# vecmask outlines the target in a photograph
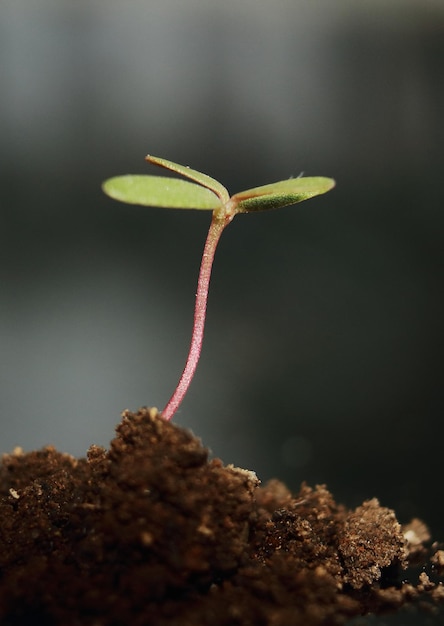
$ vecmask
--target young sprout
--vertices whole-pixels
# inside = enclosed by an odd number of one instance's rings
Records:
[[[203,339],[209,286],[214,256],[221,234],[236,214],[254,212],[291,205],[327,192],[334,187],[335,183],[333,179],[322,177],[305,177],[293,178],[240,192],[230,197],[226,188],[214,179],[200,172],[164,159],[148,155],[146,160],[183,176],[194,182],[174,178],[145,175],[128,175],[111,178],[104,182],[102,188],[107,195],[114,199],[131,204],[166,208],[212,210],[212,217],[202,257],[197,288],[192,336],[188,355],[184,369],[176,388],[161,414],[169,421],[178,409],[192,381],[200,356]]]

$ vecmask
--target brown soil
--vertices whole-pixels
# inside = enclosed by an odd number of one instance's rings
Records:
[[[337,503],[323,485],[313,489],[305,485],[293,496],[283,484],[274,480],[262,487],[253,472],[224,465],[217,459],[208,461],[208,452],[192,434],[160,418],[155,410],[143,409],[136,414],[125,412],[109,451],[92,445],[86,459],[75,459],[50,447],[26,454],[19,449],[4,457],[0,472],[0,624],[91,625],[269,626],[340,624],[353,616],[396,609],[403,605],[427,601],[429,607],[444,597],[444,587],[431,581],[424,568],[408,583],[403,568],[415,561],[425,561],[428,530],[417,520],[402,528],[393,512],[372,499],[351,512]],[[435,545],[429,573],[444,567],[444,554]]]

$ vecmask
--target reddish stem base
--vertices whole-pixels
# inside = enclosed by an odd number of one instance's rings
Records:
[[[171,419],[177,410],[187,392],[193,378],[201,353],[206,315],[207,301],[212,268],[216,249],[221,235],[224,229],[232,219],[234,215],[229,215],[222,217],[218,217],[213,214],[203,253],[200,269],[197,290],[196,294],[193,329],[190,347],[185,367],[175,390],[162,412],[163,418],[167,420]]]

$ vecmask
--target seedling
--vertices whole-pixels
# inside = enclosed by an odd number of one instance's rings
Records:
[[[237,213],[249,213],[291,205],[327,192],[334,187],[335,183],[333,179],[322,177],[303,177],[293,178],[240,192],[230,197],[227,189],[216,180],[205,174],[161,158],[148,155],[146,160],[183,176],[195,182],[190,182],[174,178],[145,175],[128,175],[111,178],[105,181],[102,188],[107,195],[114,199],[131,204],[166,208],[212,210],[212,218],[203,253],[200,269],[195,303],[194,320],[190,348],[184,369],[176,388],[161,414],[169,421],[176,412],[188,390],[194,375],[201,352],[206,314],[209,285],[215,252],[222,232]]]

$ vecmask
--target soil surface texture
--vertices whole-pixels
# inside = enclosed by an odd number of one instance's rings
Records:
[[[125,412],[109,451],[92,445],[85,460],[63,454],[50,447],[25,454],[20,448],[3,457],[0,473],[0,624],[4,625],[177,626],[277,626],[341,624],[356,616],[399,609],[402,605],[426,605],[431,611],[444,597],[444,589],[438,579],[444,565],[444,551],[431,544],[426,526],[417,519],[402,528],[393,512],[372,499],[351,511],[337,504],[324,486],[303,486],[295,496],[278,480],[261,485],[253,472],[227,465],[210,457],[200,441],[189,432],[162,419],[155,409],[143,409],[136,413]]]

